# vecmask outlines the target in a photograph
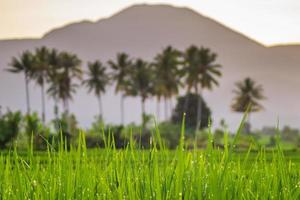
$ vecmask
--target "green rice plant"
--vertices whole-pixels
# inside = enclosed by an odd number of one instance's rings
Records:
[[[117,149],[114,143],[113,133],[103,134],[105,144],[105,148],[101,149],[86,150],[84,131],[79,134],[77,146],[68,147],[66,143],[61,142],[57,150],[49,142],[46,152],[41,153],[33,150],[33,140],[27,153],[23,154],[15,148],[7,152],[2,152],[0,156],[0,199],[82,199],[156,199],[161,200],[172,199],[300,199],[300,169],[298,164],[287,158],[282,150],[278,139],[276,149],[269,153],[262,146],[258,152],[253,153],[252,148],[255,144],[251,145],[246,153],[239,153],[234,149],[246,118],[245,115],[232,143],[228,139],[228,132],[224,136],[224,148],[215,147],[213,139],[212,131],[209,131],[209,139],[207,147],[203,150],[195,148],[191,150],[186,148],[184,134],[184,120],[182,126],[179,144],[176,150],[168,150],[160,137],[159,128],[153,128],[149,151],[139,148],[140,144],[132,139],[132,134],[125,149]]]

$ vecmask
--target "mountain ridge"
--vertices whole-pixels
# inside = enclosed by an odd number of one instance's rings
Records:
[[[54,27],[47,31],[40,37],[34,37],[16,38],[4,39],[0,39],[0,41],[6,41],[21,40],[26,39],[24,40],[31,39],[42,39],[53,32],[57,30],[66,28],[70,26],[77,25],[85,23],[93,24],[106,20],[119,14],[127,10],[129,10],[133,8],[146,7],[151,7],[151,6],[155,7],[160,6],[169,7],[177,9],[184,9],[194,13],[195,14],[219,24],[225,28],[229,29],[234,32],[235,32],[240,35],[242,35],[248,39],[263,46],[267,48],[280,46],[300,46],[300,42],[296,43],[279,43],[272,45],[265,45],[262,43],[244,34],[239,31],[228,26],[227,26],[221,22],[205,15],[188,7],[184,6],[176,6],[168,4],[154,4],[140,3],[142,4],[137,4],[126,7],[121,9],[115,13],[107,17],[103,17],[98,19],[94,21],[85,19],[72,22],[64,24],[60,26]]]

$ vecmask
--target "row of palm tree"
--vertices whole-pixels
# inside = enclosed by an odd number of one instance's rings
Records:
[[[74,54],[45,47],[37,48],[34,52],[26,51],[21,54],[19,58],[13,57],[10,67],[8,71],[15,73],[23,73],[25,77],[25,83],[27,107],[27,113],[30,114],[29,82],[33,81],[41,87],[42,118],[45,123],[45,94],[46,92],[55,101],[55,113],[58,118],[58,101],[62,102],[67,115],[69,112],[69,102],[72,98],[77,88],[81,83],[88,88],[88,92],[92,93],[97,97],[99,105],[99,118],[103,119],[103,109],[101,97],[106,91],[108,85],[115,82],[115,92],[121,94],[121,123],[124,124],[124,101],[126,96],[139,96],[141,99],[142,118],[145,116],[145,102],[150,97],[156,97],[157,101],[157,117],[161,116],[159,106],[162,99],[165,101],[165,118],[168,118],[168,106],[171,107],[171,99],[178,94],[180,89],[185,89],[187,94],[193,92],[199,95],[197,110],[197,130],[199,129],[202,110],[202,92],[205,90],[210,90],[219,85],[218,79],[222,74],[220,70],[222,66],[216,63],[217,55],[208,48],[200,47],[192,45],[184,51],[180,51],[170,46],[163,49],[162,52],[155,56],[152,62],[148,62],[140,58],[134,59],[125,53],[119,53],[114,60],[110,60],[105,64],[98,60],[87,64],[86,78],[82,79],[83,75],[83,71],[81,67],[82,61]],[[261,85],[257,87],[251,79],[247,79],[244,86],[248,88],[245,90],[243,83],[238,83],[237,88],[235,101],[232,107],[234,110],[240,112],[245,105],[251,103],[254,111],[262,108],[257,101],[263,98]],[[187,106],[189,101],[187,97],[185,104]],[[49,86],[45,92],[45,85]],[[250,91],[251,95],[249,93],[249,85],[251,85]],[[111,71],[109,72],[107,66],[109,66]]]
[[[109,61],[108,63],[114,71],[113,78],[116,82],[116,92],[120,92],[122,96],[121,104],[122,122],[124,118],[124,109],[123,107],[124,97],[137,95],[141,97],[142,113],[144,116],[145,110],[144,104],[147,98],[153,96],[157,98],[157,117],[161,116],[159,107],[161,99],[164,99],[165,103],[165,118],[168,118],[168,102],[170,103],[172,98],[178,94],[181,88],[186,89],[187,93],[189,93],[193,91],[201,96],[201,90],[206,89],[212,90],[214,86],[219,84],[217,79],[221,76],[220,65],[215,63],[216,61],[217,55],[208,49],[203,47],[199,48],[193,45],[182,52],[170,46],[169,46],[162,50],[162,52],[155,56],[154,60],[150,63],[140,59],[132,60],[127,54],[123,53],[117,55],[116,61]],[[199,122],[197,126],[199,128],[201,116],[201,98],[199,98],[198,107],[197,118]]]
[[[81,62],[79,58],[74,54],[65,51],[59,52],[55,49],[49,49],[45,47],[41,47],[36,49],[34,53],[26,51],[21,54],[19,58],[13,57],[11,62],[8,71],[14,73],[23,73],[25,77],[26,100],[27,102],[27,114],[30,114],[31,110],[30,99],[29,82],[33,81],[40,86],[41,90],[42,114],[42,120],[44,124],[46,120],[45,108],[46,104],[45,95],[45,88],[46,82],[48,85],[47,92],[53,99],[55,103],[55,110],[57,110],[57,104],[60,99],[63,103],[64,109],[67,114],[69,111],[69,100],[72,99],[72,96],[75,92],[75,88],[78,86],[74,83],[75,79],[81,79],[82,74],[81,65],[80,67]]]

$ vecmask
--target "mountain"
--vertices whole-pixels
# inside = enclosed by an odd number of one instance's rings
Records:
[[[265,125],[275,125],[278,117],[281,124],[288,124],[296,127],[300,127],[298,122],[300,110],[299,100],[300,94],[297,89],[300,84],[298,76],[300,72],[300,49],[299,45],[266,47],[227,27],[188,8],[182,8],[165,5],[136,5],[123,10],[109,18],[103,19],[96,22],[83,21],[52,30],[39,39],[0,40],[0,106],[25,110],[25,97],[23,77],[10,74],[4,71],[13,56],[17,56],[26,49],[33,49],[42,45],[76,53],[84,62],[99,59],[105,62],[110,58],[114,58],[117,52],[125,51],[134,57],[141,57],[151,60],[164,46],[171,45],[182,50],[193,44],[208,47],[218,54],[218,61],[223,67],[223,76],[220,81],[220,86],[212,91],[205,91],[204,96],[213,112],[213,118],[216,123],[223,117],[232,128],[237,126],[241,118],[240,114],[233,113],[230,108],[234,83],[248,76],[252,77],[264,87],[267,100],[263,103],[265,108],[263,112],[251,115],[251,122],[257,127]],[[88,126],[96,115],[95,108],[97,104],[94,95],[86,95],[85,89],[80,89],[71,106],[71,111],[77,114],[79,122],[84,126]],[[119,110],[119,97],[114,94],[112,87],[104,97],[105,115],[106,121],[116,123],[120,121]],[[126,122],[139,121],[140,115],[139,99],[127,98],[126,103]],[[32,84],[31,91],[32,104],[35,110],[40,110],[40,92],[38,87]],[[51,100],[48,100],[47,107],[48,118],[53,116],[53,108]],[[155,104],[153,100],[147,103],[147,108],[150,113],[155,110]]]

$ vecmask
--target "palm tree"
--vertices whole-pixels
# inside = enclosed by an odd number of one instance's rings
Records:
[[[108,63],[112,69],[113,71],[112,77],[116,82],[115,92],[117,93],[121,93],[121,106],[120,104],[121,110],[121,123],[124,124],[124,100],[127,92],[127,88],[129,80],[129,76],[132,64],[132,62],[127,53],[118,53],[117,56],[116,61],[111,61],[113,60],[108,61]]]
[[[158,54],[155,58],[153,64],[155,68],[155,75],[156,79],[154,83],[154,93],[157,97],[158,105],[159,106],[160,100],[163,95],[165,102],[165,116],[166,120],[168,118],[167,107],[167,100],[170,100],[173,96],[178,94],[180,82],[180,78],[179,73],[180,71],[179,66],[181,63],[179,59],[181,54],[179,51],[170,46],[169,46],[164,49],[162,53]],[[157,117],[159,117],[159,107],[158,107],[157,111],[158,109]]]
[[[211,52],[209,48],[205,48],[203,47],[199,48],[195,46],[191,46],[186,50],[185,55],[185,63],[184,72],[186,76],[185,82],[187,86],[187,93],[190,93],[192,88],[194,89],[195,93],[199,95],[198,103],[197,108],[197,121],[196,130],[198,130],[200,126],[200,122],[202,110],[201,106],[202,104],[202,96],[201,94],[204,89],[208,89],[211,90],[215,85],[218,86],[218,82],[216,78],[222,75],[219,69],[220,69],[221,65],[215,63],[217,56],[215,53]]]
[[[248,111],[248,124],[250,120],[249,116],[251,112],[257,112],[263,109],[263,106],[258,102],[261,100],[265,99],[264,95],[263,94],[263,89],[262,85],[257,85],[254,80],[248,77],[241,81],[240,81],[235,84],[236,88],[233,91],[236,96],[234,98],[233,103],[231,106],[232,110],[236,112],[244,112]]]
[[[153,96],[156,96],[156,101],[157,99],[156,106],[156,115],[158,122],[160,119],[160,103],[164,93],[163,94],[164,90],[164,87],[163,80],[159,78],[158,77],[154,84],[153,92]],[[167,118],[167,111],[165,108],[165,118]],[[157,73],[156,69],[153,73],[156,75]]]
[[[55,98],[62,100],[64,109],[65,115],[68,116],[68,131],[70,134],[71,119],[69,115],[69,100],[73,99],[73,95],[76,91],[77,86],[78,88],[78,84],[74,83],[75,78],[76,79],[81,79],[82,73],[81,65],[81,61],[77,56],[77,55],[66,52],[60,52],[56,58],[57,60],[53,59],[55,55],[51,55],[53,56],[53,58],[52,62],[57,62],[57,66],[55,70],[50,73],[53,73],[51,79],[50,86],[48,90],[49,95],[53,96]]]
[[[46,110],[45,105],[45,84],[47,77],[48,73],[46,72],[48,71],[50,67],[49,62],[49,50],[47,47],[43,46],[44,47],[38,48],[36,49],[35,54],[35,62],[36,60],[33,70],[33,77],[36,81],[36,82],[41,88],[41,92],[42,112],[42,119],[44,125],[45,123],[46,118],[45,120],[46,113],[45,115]]]
[[[81,61],[77,56],[77,55],[66,52],[61,52],[59,55],[60,69],[58,70],[62,71],[57,73],[57,84],[59,85],[58,90],[58,96],[63,102],[64,109],[67,114],[69,113],[69,102],[72,98],[73,93],[77,92],[76,91],[77,84],[72,81],[75,79],[81,79],[82,76]]]
[[[145,102],[148,97],[152,95],[153,91],[153,72],[149,64],[145,61],[141,59],[138,59],[134,62],[133,67],[133,71],[131,74],[131,78],[132,82],[128,85],[132,88],[128,90],[131,95],[134,96],[140,96],[141,98],[142,122],[143,121],[144,123],[145,111]]]
[[[82,82],[88,88],[88,92],[92,92],[93,91],[96,96],[98,100],[99,106],[99,119],[102,120],[103,114],[103,110],[101,98],[101,94],[104,93],[105,93],[105,89],[109,82],[109,78],[107,74],[106,73],[106,68],[100,61],[96,61],[92,63],[88,63],[88,73],[87,71],[88,78]]]
[[[51,49],[51,50],[49,53],[49,65],[52,66],[48,69],[47,73],[47,81],[49,84],[50,85],[47,91],[48,95],[53,98],[54,102],[54,112],[56,120],[58,120],[59,111],[58,106],[58,102],[59,98],[58,93],[59,95],[59,79],[58,81],[59,76],[59,72],[61,67],[60,64],[60,57],[59,52],[55,49]]]
[[[15,73],[23,73],[25,78],[25,84],[26,98],[27,110],[27,114],[29,115],[31,111],[30,104],[30,98],[29,83],[32,76],[32,70],[34,61],[34,57],[31,52],[27,51],[26,51],[21,54],[20,58],[13,57],[11,63],[9,63],[10,68],[6,69],[10,72]]]

